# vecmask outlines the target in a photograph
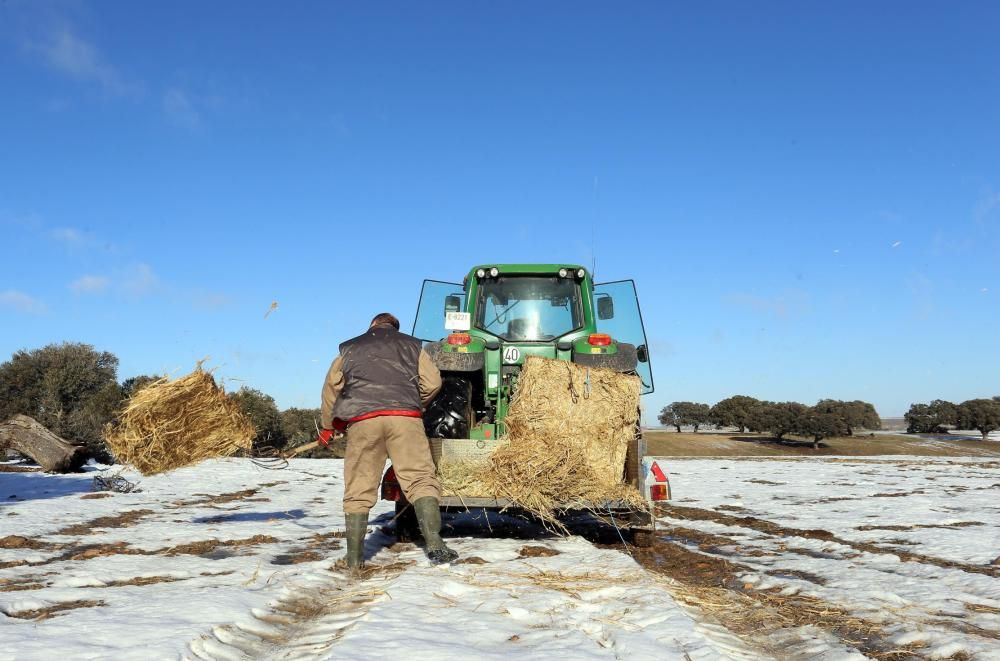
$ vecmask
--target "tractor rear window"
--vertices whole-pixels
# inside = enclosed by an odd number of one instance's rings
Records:
[[[479,294],[475,326],[509,341],[550,341],[582,326],[582,319],[579,282],[572,278],[533,276],[501,276],[495,279],[484,279],[479,282]]]

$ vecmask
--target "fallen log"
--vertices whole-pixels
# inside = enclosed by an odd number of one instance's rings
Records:
[[[87,459],[84,448],[73,444],[56,435],[29,416],[18,414],[0,425],[0,451],[9,448],[35,461],[44,471],[64,473],[79,470]]]

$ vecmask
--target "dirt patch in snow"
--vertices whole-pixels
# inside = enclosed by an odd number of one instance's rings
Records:
[[[61,614],[67,611],[76,609],[98,607],[106,605],[105,601],[97,600],[74,600],[76,601],[63,602],[51,605],[44,608],[10,612],[5,612],[10,618],[37,620],[44,620]]]
[[[53,533],[59,535],[86,535],[95,533],[98,529],[121,528],[133,526],[142,519],[154,513],[152,510],[143,509],[139,510],[129,510],[113,516],[100,517],[84,522],[66,527]]]
[[[167,556],[188,555],[197,555],[213,559],[217,559],[234,555],[228,549],[279,542],[276,538],[264,535],[257,535],[249,538],[225,540],[213,539],[187,543],[153,550],[137,549],[122,541],[102,544],[55,544],[44,542],[38,542],[47,545],[41,548],[63,551],[60,554],[38,562],[31,562],[20,560],[0,563],[0,569],[18,566],[41,566],[63,561],[84,561],[114,555],[163,555]]]
[[[185,555],[209,556],[221,548],[229,548],[251,546],[262,544],[278,543],[280,541],[274,537],[263,535],[256,535],[250,538],[226,540],[213,539],[187,543],[150,552],[157,554],[170,556]]]
[[[112,494],[107,492],[97,492],[95,493],[91,493],[80,496],[80,499],[101,499],[113,496]]]
[[[247,489],[238,491],[219,494],[209,494],[197,493],[192,495],[201,497],[196,499],[175,501],[168,507],[172,509],[191,506],[208,505],[214,505],[242,500],[250,498],[254,496],[258,493],[258,489]],[[273,486],[279,483],[270,483],[262,486]]]
[[[8,592],[32,590],[41,589],[47,586],[46,584],[29,581],[13,581],[9,582],[4,582],[0,583],[0,592]]]
[[[330,557],[330,552],[341,549],[342,545],[341,541],[346,535],[345,531],[339,530],[326,533],[316,533],[305,546],[295,547],[282,554],[276,556],[272,559],[271,564],[278,565],[290,565],[323,560]]]
[[[545,546],[529,545],[521,548],[518,552],[519,557],[523,558],[544,557],[549,557],[559,555],[560,551]]]
[[[50,549],[56,546],[52,543],[17,535],[11,535],[6,537],[0,538],[0,548],[5,549],[19,549],[42,550]]]
[[[871,525],[858,526],[854,529],[861,531],[886,530],[895,531],[905,531],[918,529],[937,528],[941,528],[946,529],[985,525],[984,523],[975,521],[963,521],[950,524],[923,524],[901,525],[885,525],[881,526]]]

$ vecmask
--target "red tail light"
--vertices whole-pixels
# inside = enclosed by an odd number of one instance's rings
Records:
[[[657,462],[654,461],[651,466],[651,470],[657,482],[667,482],[668,480],[667,476],[659,466]]]
[[[650,497],[652,501],[663,501],[669,499],[669,488],[667,484],[657,484],[650,486]]]
[[[612,339],[610,335],[601,333],[595,333],[588,336],[588,343],[593,346],[610,346],[612,342]]]
[[[390,465],[383,478],[381,489],[381,496],[383,500],[394,501],[400,500],[402,496],[402,492],[397,480],[394,470]]]
[[[448,336],[447,341],[448,345],[466,345],[470,344],[471,340],[471,336],[466,333],[453,333]]]

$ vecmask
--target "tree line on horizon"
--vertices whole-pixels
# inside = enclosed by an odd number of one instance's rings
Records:
[[[28,415],[62,438],[83,446],[89,456],[103,463],[115,462],[103,439],[104,426],[116,419],[118,413],[136,391],[164,377],[151,375],[141,375],[118,382],[118,358],[111,352],[97,350],[88,343],[49,344],[39,349],[18,351],[0,365],[0,423],[17,414]],[[255,426],[254,449],[282,449],[296,447],[314,439],[321,410],[297,408],[279,409],[273,397],[253,388],[243,386],[227,396],[237,403]]]
[[[904,416],[908,433],[948,433],[950,429],[976,430],[980,432],[984,441],[988,440],[989,434],[1000,429],[1000,395],[989,398],[980,398],[967,400],[958,404],[939,399],[934,400],[929,403],[913,403]]]
[[[876,430],[881,428],[881,420],[872,404],[860,400],[848,401],[825,399],[812,406],[796,402],[773,402],[737,394],[712,405],[684,401],[674,402],[664,407],[657,417],[662,425],[675,427],[679,433],[682,427],[693,427],[696,433],[702,426],[713,425],[718,428],[735,427],[741,432],[770,433],[780,440],[788,434],[812,439],[813,447],[818,449],[820,440],[831,437],[851,436],[859,429]]]

